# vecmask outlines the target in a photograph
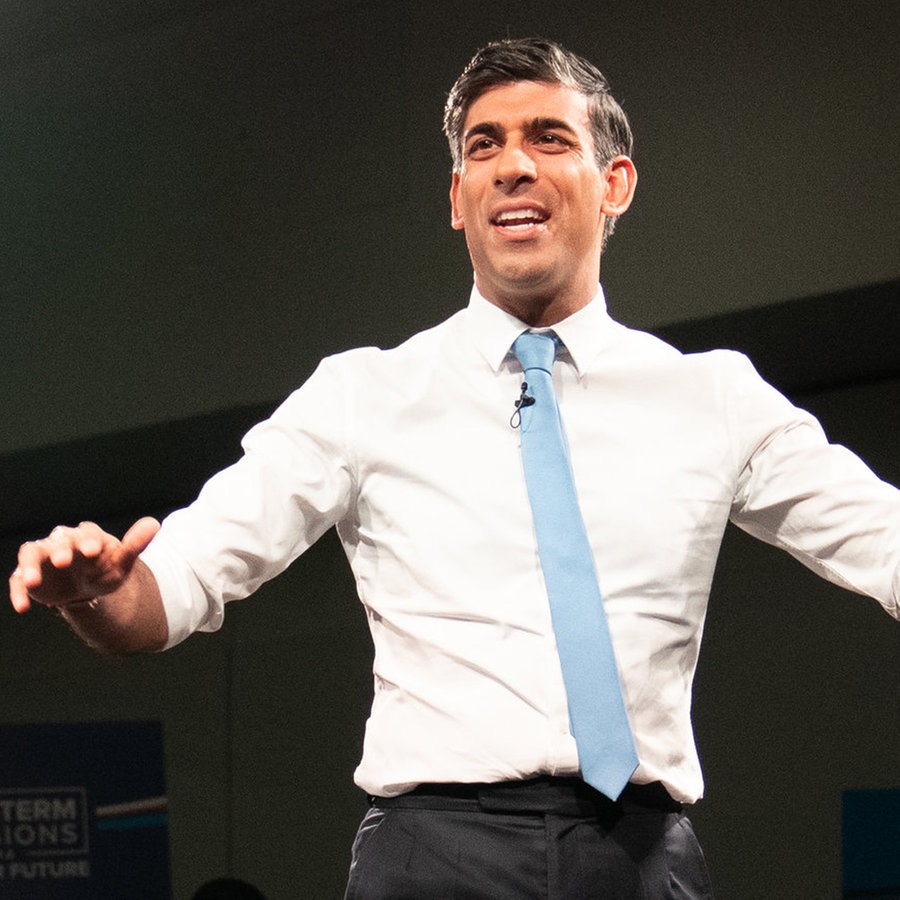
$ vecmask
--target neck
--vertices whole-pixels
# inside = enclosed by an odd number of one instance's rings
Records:
[[[531,327],[548,327],[559,323],[587,305],[596,294],[596,286],[592,292],[581,291],[577,296],[566,296],[558,294],[547,296],[536,293],[509,295],[498,294],[488,295],[479,286],[479,290],[488,301]]]

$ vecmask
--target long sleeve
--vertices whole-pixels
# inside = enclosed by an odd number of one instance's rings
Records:
[[[877,599],[890,614],[900,619],[900,491],[879,479],[860,458],[842,446],[830,444],[814,417],[790,405],[787,400],[759,379],[747,363],[733,406],[734,428],[740,432],[744,458],[731,515],[734,522],[753,536],[784,549],[822,577],[851,590]]]

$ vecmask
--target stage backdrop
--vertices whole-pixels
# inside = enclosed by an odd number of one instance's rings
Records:
[[[843,796],[843,828],[844,900],[900,900],[900,788],[876,790],[847,790]]]
[[[24,900],[163,900],[171,897],[163,755],[162,728],[158,722],[0,725],[0,896]]]

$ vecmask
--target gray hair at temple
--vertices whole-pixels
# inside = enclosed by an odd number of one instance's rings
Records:
[[[608,82],[601,72],[589,61],[551,41],[538,38],[493,41],[477,51],[450,91],[444,110],[443,129],[449,143],[454,172],[462,168],[462,133],[468,109],[477,98],[492,87],[520,81],[530,81],[561,85],[575,89],[589,99],[589,115],[596,163],[601,170],[617,155],[631,156],[633,148],[632,131],[625,113],[611,94]],[[616,219],[607,218],[605,236],[611,235]]]

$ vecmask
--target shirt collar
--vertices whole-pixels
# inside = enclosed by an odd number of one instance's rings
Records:
[[[601,348],[607,345],[615,326],[607,311],[603,288],[599,284],[597,293],[587,305],[549,329],[545,328],[529,330],[542,331],[553,330],[563,343],[579,375],[584,373]],[[520,333],[530,329],[527,325],[484,298],[473,285],[467,312],[469,332],[476,347],[494,371],[498,371],[511,350],[512,343]]]

